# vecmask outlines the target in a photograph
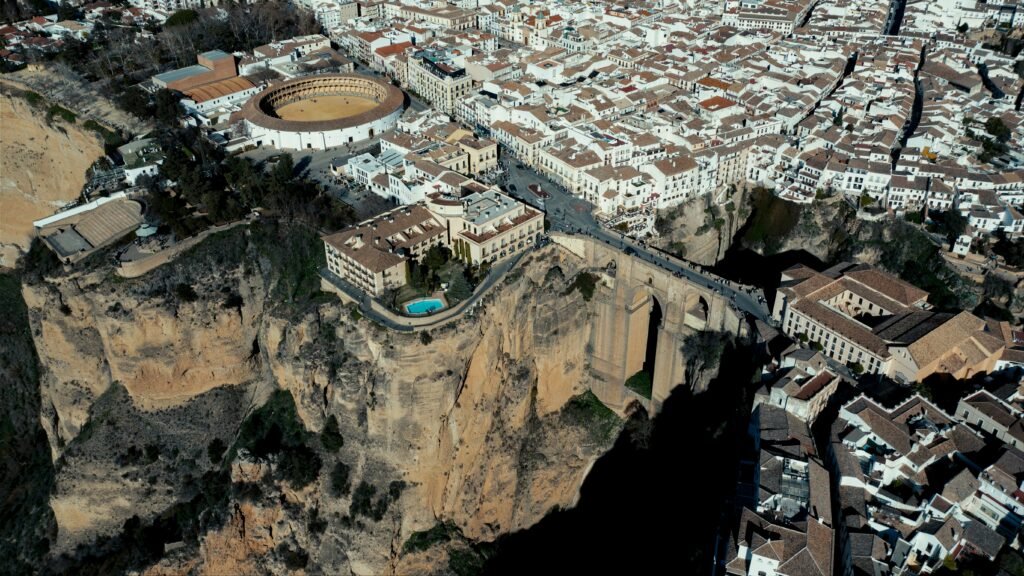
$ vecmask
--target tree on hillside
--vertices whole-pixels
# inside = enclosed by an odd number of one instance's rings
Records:
[[[270,193],[277,194],[285,191],[294,178],[294,162],[293,157],[286,153],[281,155],[276,164],[270,172],[269,183]]]
[[[695,332],[685,337],[680,351],[686,359],[687,369],[687,377],[690,382],[695,382],[705,370],[717,368],[729,337],[726,333],[707,330]]]
[[[446,264],[449,260],[452,252],[446,247],[439,245],[435,245],[430,248],[424,258],[423,264],[432,271],[436,271]]]
[[[1002,229],[996,231],[994,235],[997,240],[993,247],[993,252],[998,255],[1003,257],[1008,265],[1019,268],[1024,267],[1024,240],[1019,239],[1015,240],[1010,240]]]
[[[164,23],[164,27],[169,27],[180,26],[190,24],[198,20],[199,16],[195,10],[189,9],[184,9],[174,12]]]
[[[986,132],[995,138],[999,142],[1005,143],[1010,139],[1011,131],[999,117],[993,116],[988,119],[985,124]]]
[[[327,419],[324,427],[320,434],[321,443],[325,450],[332,452],[336,452],[344,446],[344,439],[339,429],[339,424],[336,416],[332,414]]]
[[[180,95],[167,89],[162,89],[155,93],[154,102],[154,117],[158,125],[167,128],[178,126],[178,118],[181,112],[179,105]]]
[[[954,210],[943,212],[930,212],[929,215],[933,223],[929,230],[938,233],[944,236],[949,244],[953,245],[959,236],[963,234],[966,230],[968,223],[967,219],[959,212]]]
[[[469,298],[472,294],[472,289],[462,269],[456,271],[452,274],[451,281],[449,286],[448,293],[451,297],[460,301]]]

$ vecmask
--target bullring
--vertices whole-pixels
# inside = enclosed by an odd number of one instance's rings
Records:
[[[252,97],[243,107],[240,114],[252,141],[257,144],[283,149],[325,149],[369,139],[389,130],[393,129],[404,108],[404,95],[401,90],[386,82],[372,78],[353,74],[304,77],[273,85]]]

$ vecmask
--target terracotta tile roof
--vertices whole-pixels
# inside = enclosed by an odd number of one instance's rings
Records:
[[[830,330],[839,333],[856,343],[860,346],[884,359],[890,356],[886,343],[861,324],[849,319],[825,306],[815,301],[804,299],[795,303],[792,308],[815,320]]]
[[[704,100],[699,103],[701,107],[710,111],[718,111],[737,104],[733,101],[720,96],[716,96]]]
[[[414,246],[445,233],[445,229],[426,208],[420,205],[402,207],[333,234],[322,237],[325,242],[369,270],[375,272],[379,272],[401,263],[405,260],[403,253]]]
[[[806,383],[800,387],[799,391],[794,396],[795,399],[802,400],[808,400],[818,393],[837,378],[837,376],[827,371],[823,371],[815,376]]]
[[[186,90],[185,93],[190,98],[197,103],[203,102],[238,92],[253,88],[254,84],[250,81],[242,77],[234,77],[202,85]]]
[[[955,373],[960,366],[977,364],[990,354],[1001,351],[1002,344],[974,337],[984,329],[985,322],[969,312],[963,311],[909,346],[910,353],[919,367],[925,367],[941,357],[945,356],[946,364],[949,369],[948,373]]]
[[[927,292],[882,271],[865,266],[861,268],[848,271],[845,275],[873,289],[906,306],[910,306],[929,297]]]
[[[374,52],[383,57],[385,57],[403,52],[408,48],[413,46],[412,42],[401,42],[376,48]]]
[[[670,158],[664,158],[653,163],[655,167],[666,176],[674,176],[690,170],[696,169],[697,165],[693,158],[688,156],[675,156]]]

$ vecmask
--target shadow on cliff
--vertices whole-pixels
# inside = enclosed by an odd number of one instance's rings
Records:
[[[4,559],[0,566],[0,573],[27,574],[35,572],[34,567],[47,551],[56,531],[55,517],[49,506],[49,492],[53,485],[54,471],[48,441],[40,421],[39,367],[26,307],[20,291],[20,280],[15,274],[0,274],[0,558]]]
[[[729,346],[722,357],[720,372],[705,393],[695,395],[683,387],[677,388],[663,406],[662,412],[650,422],[642,410],[633,415],[611,451],[599,459],[583,484],[580,501],[574,509],[551,512],[534,527],[501,538],[494,544],[482,573],[492,575],[535,573],[663,573],[710,574],[720,516],[730,508],[736,485],[739,443],[745,435],[752,397],[751,378],[756,367],[753,348]]]

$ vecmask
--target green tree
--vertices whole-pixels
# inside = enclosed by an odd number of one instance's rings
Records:
[[[180,26],[190,24],[198,20],[199,15],[195,10],[187,9],[179,10],[172,14],[164,23],[164,27],[169,27]]]
[[[212,464],[220,464],[227,447],[222,439],[218,438],[214,438],[208,445],[207,454]]]
[[[1005,143],[1010,139],[1011,131],[999,117],[993,116],[988,119],[985,124],[986,132],[995,138],[999,142]]]
[[[994,235],[997,240],[993,246],[993,252],[998,255],[1003,257],[1008,265],[1020,268],[1024,266],[1024,240],[1020,239],[1010,241],[1003,230],[997,230]]]
[[[588,272],[580,272],[576,277],[571,285],[566,289],[565,294],[569,294],[575,290],[579,290],[582,296],[585,301],[590,301],[596,288],[598,277]]]
[[[269,177],[269,193],[276,195],[287,193],[288,189],[294,178],[294,160],[291,154],[286,153],[281,155],[279,159],[271,171]]]
[[[155,93],[154,102],[154,115],[155,119],[159,125],[165,128],[172,128],[178,125],[177,122],[180,112],[179,104],[180,96],[170,90],[162,89]]]
[[[930,231],[942,234],[950,245],[954,244],[958,237],[965,232],[969,221],[959,212],[955,210],[951,210],[946,212],[930,212],[929,215],[933,223],[930,227]]]
[[[350,467],[343,462],[338,461],[331,470],[330,477],[330,483],[332,494],[337,497],[343,497],[348,495],[351,489],[350,476]]]
[[[354,518],[360,515],[371,516],[373,509],[373,498],[377,491],[376,487],[362,480],[354,491],[350,505],[349,515]]]
[[[200,298],[192,286],[186,283],[177,283],[174,290],[177,297],[181,300],[187,302],[193,302]]]
[[[458,269],[452,273],[448,290],[448,295],[455,299],[460,301],[469,298],[472,294],[472,289],[466,277],[463,269]]]
[[[251,209],[261,206],[266,192],[263,182],[263,178],[259,175],[251,162],[247,159],[235,155],[225,160],[223,167],[224,178],[229,187],[238,194],[242,204]]]
[[[437,271],[449,261],[452,252],[446,247],[439,245],[435,245],[430,248],[424,258],[423,264],[431,271]]]
[[[717,367],[724,351],[729,338],[727,334],[709,330],[695,332],[686,336],[680,350],[686,360],[689,372],[698,376],[707,369]]]
[[[330,452],[336,452],[342,448],[344,444],[344,438],[340,432],[337,418],[333,414],[327,417],[324,427],[320,435],[321,443],[324,449]]]
[[[322,460],[313,450],[304,444],[287,448],[279,453],[278,458],[277,473],[296,489],[301,489],[316,480],[322,466]]]

